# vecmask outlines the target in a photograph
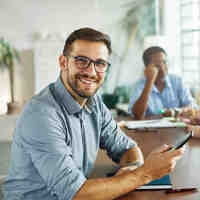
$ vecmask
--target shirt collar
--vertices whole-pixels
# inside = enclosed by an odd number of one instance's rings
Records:
[[[167,74],[165,81],[166,79],[166,87],[171,88],[172,88],[172,84],[168,75]]]
[[[165,88],[172,88],[172,85],[170,79],[168,75],[166,75],[165,80]],[[159,92],[155,85],[156,84],[153,84],[152,91],[155,92]]]
[[[61,76],[59,76],[59,77],[55,83],[54,84],[55,88],[55,92],[60,102],[62,102],[69,113],[69,114],[73,114],[81,112],[82,109],[80,105],[68,91],[65,87],[61,79]],[[91,97],[87,102],[85,106],[84,107],[87,112],[92,113],[95,102],[94,101],[94,97]]]

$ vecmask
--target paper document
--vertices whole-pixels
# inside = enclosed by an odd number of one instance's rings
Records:
[[[148,128],[162,128],[179,127],[186,127],[186,124],[183,122],[172,122],[168,120],[164,119],[156,119],[154,120],[148,120],[132,121],[126,121],[124,124],[125,127],[129,129],[133,129]]]

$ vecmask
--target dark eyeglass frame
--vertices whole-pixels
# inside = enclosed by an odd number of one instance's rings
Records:
[[[78,66],[78,65],[76,66],[80,69],[85,69],[90,68],[88,67],[92,64],[90,63],[94,63],[95,71],[99,73],[103,73],[107,72],[109,68],[111,65],[110,63],[104,60],[98,60],[96,61],[89,58],[85,56],[79,56],[67,55],[67,57],[71,57],[72,58],[76,61],[81,61],[81,58],[83,62],[83,59],[88,62],[87,65],[83,66]],[[102,64],[102,62],[106,65],[104,68],[100,68],[99,69],[98,64]]]
[[[164,65],[168,65],[169,61],[168,60],[164,60],[162,61]],[[160,64],[155,64],[155,65],[158,69],[161,68]]]

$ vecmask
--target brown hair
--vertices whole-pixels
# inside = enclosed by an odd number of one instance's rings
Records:
[[[98,42],[103,42],[107,47],[110,55],[112,51],[111,48],[111,41],[109,36],[108,35],[98,31],[91,28],[82,28],[77,30],[76,30],[70,34],[68,38],[66,39],[63,51],[63,55],[69,55],[69,54],[72,49],[72,45],[74,41],[78,40],[82,40]]]

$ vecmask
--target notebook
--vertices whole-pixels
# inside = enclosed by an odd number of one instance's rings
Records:
[[[186,127],[186,124],[183,122],[172,122],[168,120],[164,119],[159,119],[157,120],[146,120],[132,121],[128,121],[124,123],[124,126],[129,129],[133,129],[150,128],[163,128],[182,127]]]
[[[154,180],[149,183],[145,185],[141,186],[135,190],[158,190],[167,189],[171,189],[172,187],[172,185],[169,174],[162,177],[162,178],[155,180]]]

